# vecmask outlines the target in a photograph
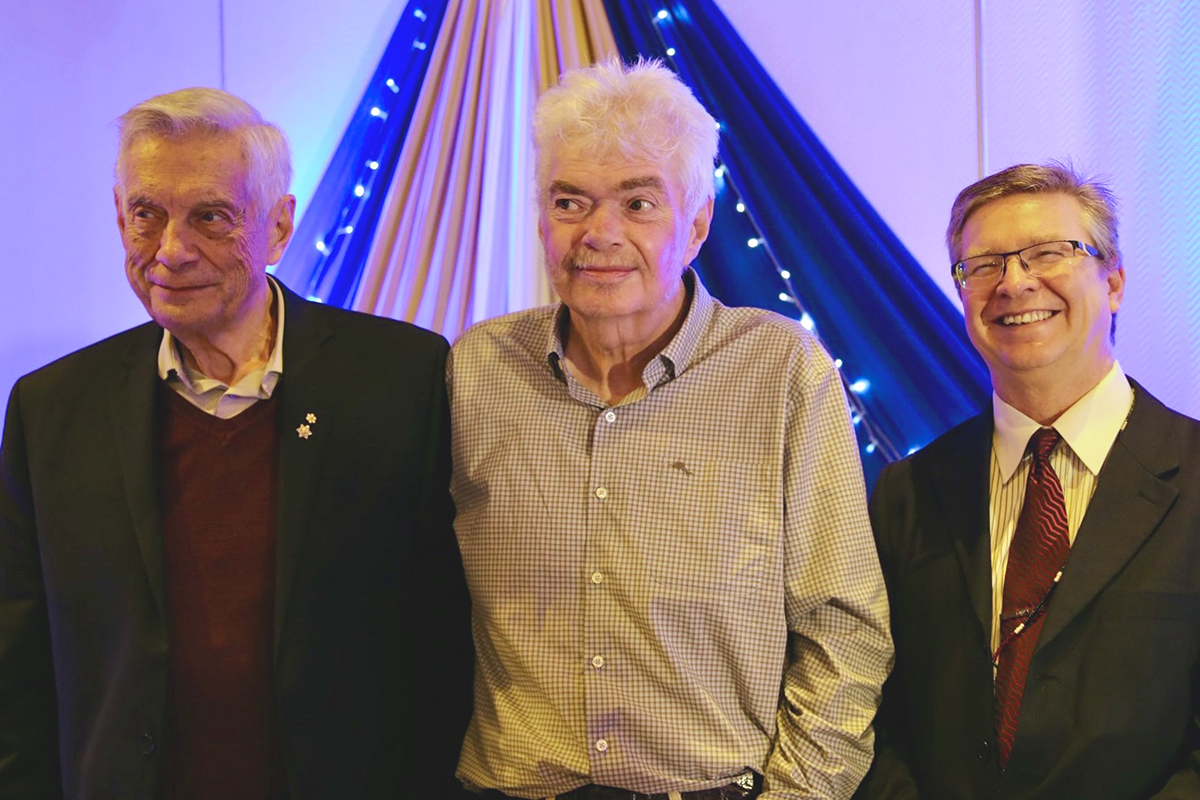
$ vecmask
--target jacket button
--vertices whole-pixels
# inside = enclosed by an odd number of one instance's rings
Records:
[[[139,740],[139,749],[142,754],[148,756],[154,754],[156,751],[156,743],[153,736],[149,734],[143,734]]]
[[[991,746],[989,741],[983,740],[978,747],[977,755],[980,760],[988,760],[991,754]]]

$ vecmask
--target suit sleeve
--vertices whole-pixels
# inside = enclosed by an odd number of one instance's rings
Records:
[[[62,795],[58,760],[57,707],[49,621],[34,512],[33,493],[21,410],[19,382],[10,398],[0,450],[0,797],[56,798]]]
[[[1200,662],[1193,667],[1192,691],[1192,716],[1187,743],[1179,767],[1168,779],[1161,790],[1151,796],[1148,800],[1200,800]]]
[[[892,657],[886,594],[869,526],[860,459],[839,375],[824,352],[815,348],[791,380],[784,473],[784,603],[788,626],[788,653],[778,714],[775,746],[766,764],[764,800],[798,800],[802,798],[849,798],[870,765],[873,738],[871,725]]]
[[[426,639],[428,650],[425,656],[434,668],[429,672],[431,685],[425,688],[430,695],[426,761],[438,777],[439,792],[430,795],[447,798],[478,797],[467,793],[455,774],[463,740],[472,711],[474,658],[469,595],[453,526],[455,510],[449,489],[451,470],[451,441],[449,404],[444,376],[448,346],[442,340],[432,381],[431,416],[428,422],[430,434],[423,500],[424,560],[429,581],[424,591],[431,600]]]
[[[876,737],[874,762],[855,796],[855,800],[915,800],[919,795],[909,764],[903,694],[903,671],[898,652],[897,663],[883,687],[881,704],[874,724]],[[903,513],[896,505],[903,502],[903,495],[894,496],[896,473],[895,465],[888,465],[880,474],[871,497],[869,512],[885,582],[893,602],[890,610],[895,614],[893,583],[895,565],[890,546],[890,538],[903,522]]]

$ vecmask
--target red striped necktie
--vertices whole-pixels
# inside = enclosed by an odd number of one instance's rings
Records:
[[[1050,455],[1062,437],[1052,428],[1042,428],[1031,437],[1028,447],[1033,456],[1027,480],[1025,496],[1010,549],[1004,585],[995,691],[999,757],[1002,768],[1007,763],[1016,733],[1028,668],[1044,622],[1050,595],[1061,576],[1070,548],[1065,502],[1060,482],[1050,463]]]

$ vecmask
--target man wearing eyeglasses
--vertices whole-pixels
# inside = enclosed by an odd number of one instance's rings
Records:
[[[857,796],[864,798],[1109,798],[1200,798],[1200,423],[1169,410],[1123,373],[1113,354],[1115,320],[1125,285],[1112,195],[1107,188],[1060,165],[1016,165],[964,189],[954,203],[947,239],[970,339],[988,365],[994,390],[992,407],[881,474],[872,497],[871,515],[889,593],[896,658],[878,717],[876,759]]]

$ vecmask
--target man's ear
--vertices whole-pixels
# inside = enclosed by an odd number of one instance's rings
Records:
[[[272,264],[278,263],[294,232],[294,214],[296,202],[295,197],[289,194],[280,199],[273,210],[268,221],[270,241],[267,263]]]
[[[710,232],[714,206],[714,198],[708,198],[700,207],[690,225],[688,235],[688,241],[683,260],[684,265],[690,264],[695,258]]]
[[[1109,270],[1106,278],[1108,287],[1109,307],[1111,313],[1116,314],[1123,299],[1123,295],[1125,282],[1125,272],[1122,265],[1116,268]]]
[[[126,222],[121,194],[119,186],[114,186],[113,191],[114,204],[117,214],[117,221],[120,234],[124,237]]]

